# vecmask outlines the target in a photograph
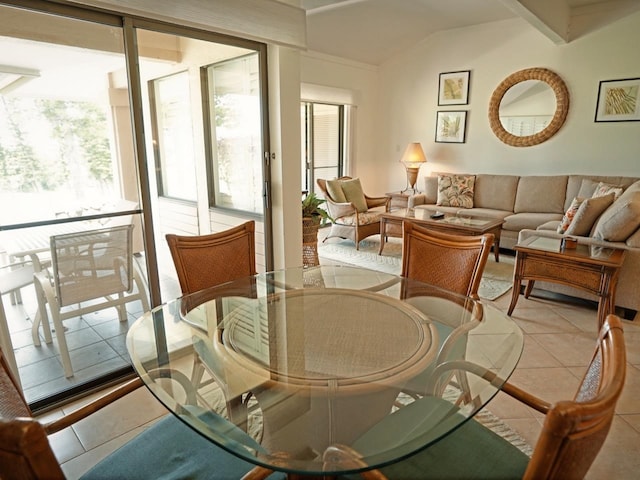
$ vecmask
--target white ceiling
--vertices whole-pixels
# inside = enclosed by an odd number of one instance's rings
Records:
[[[612,22],[633,11],[640,10],[640,0],[556,0],[545,2],[538,0],[300,0],[301,7],[306,10],[307,26],[307,44],[309,50],[376,65],[380,64],[394,55],[439,31],[519,17],[523,18],[557,43],[568,40],[572,19],[579,15],[600,18],[599,25],[588,24],[590,29]],[[563,10],[566,15],[565,24],[558,28],[558,19]],[[578,27],[574,27],[574,39],[578,31]]]

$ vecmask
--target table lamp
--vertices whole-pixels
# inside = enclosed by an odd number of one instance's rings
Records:
[[[400,161],[405,166],[407,175],[407,187],[401,192],[403,193],[411,188],[414,194],[418,192],[415,187],[417,180],[419,170],[422,163],[426,163],[427,160],[420,143],[410,143],[407,147]]]

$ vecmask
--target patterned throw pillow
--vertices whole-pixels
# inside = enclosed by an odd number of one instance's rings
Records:
[[[579,197],[575,197],[567,210],[564,215],[560,224],[557,228],[557,233],[563,234],[568,229],[578,210],[584,199]]]
[[[473,200],[475,180],[475,175],[454,175],[440,174],[438,177],[438,182],[437,205],[442,206],[446,206],[466,208],[473,208],[474,205]]]
[[[608,195],[610,193],[614,193],[614,200],[618,198],[622,193],[624,189],[620,186],[608,184],[603,182],[599,182],[595,189],[594,193],[593,193],[592,197],[599,197]]]

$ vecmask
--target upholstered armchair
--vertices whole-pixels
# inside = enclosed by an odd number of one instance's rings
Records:
[[[369,236],[380,233],[380,214],[388,210],[390,197],[370,197],[364,193],[359,179],[344,176],[333,180],[317,179],[317,184],[326,200],[326,205],[332,220],[331,230],[323,242],[332,237],[337,237],[354,240],[358,250],[360,241]]]

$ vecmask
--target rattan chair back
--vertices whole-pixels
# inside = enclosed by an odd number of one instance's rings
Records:
[[[487,234],[474,236],[456,235],[433,231],[410,222],[403,222],[403,233],[402,276],[437,286],[462,295],[477,297],[480,282],[494,238],[493,234]]]
[[[248,277],[256,274],[255,253],[255,221],[250,221],[236,227],[217,233],[199,236],[181,236],[167,233],[166,238],[173,260],[181,289],[184,295],[244,277]]]
[[[601,328],[598,341],[594,355],[573,401],[560,401],[551,406],[546,415],[544,424],[525,474],[524,479],[583,479],[600,450],[609,432],[615,413],[615,408],[624,386],[626,370],[626,354],[622,322],[620,318],[610,314]]]
[[[32,414],[10,369],[0,348],[0,479],[40,479],[45,478],[55,480],[65,478],[57,460],[50,447],[44,427],[39,423],[31,418]]]

